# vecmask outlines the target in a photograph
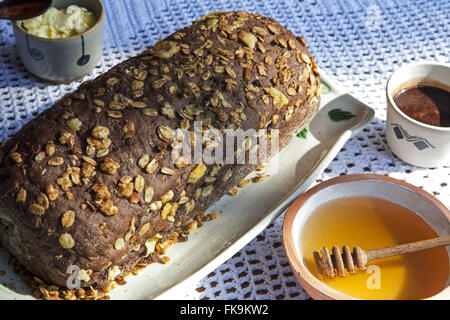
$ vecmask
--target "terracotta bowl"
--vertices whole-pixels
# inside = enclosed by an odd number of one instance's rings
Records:
[[[357,174],[337,177],[317,185],[302,195],[290,206],[285,215],[283,227],[283,243],[291,267],[300,284],[313,299],[342,300],[358,299],[344,294],[328,286],[315,277],[307,268],[303,262],[303,255],[300,241],[305,223],[318,206],[326,202],[343,197],[358,196],[370,196],[384,199],[400,205],[417,213],[432,227],[439,236],[450,235],[450,211],[437,199],[419,188],[404,182],[386,176],[373,174]],[[450,274],[446,288],[428,299],[450,299]],[[450,258],[450,247],[447,247],[447,252]]]

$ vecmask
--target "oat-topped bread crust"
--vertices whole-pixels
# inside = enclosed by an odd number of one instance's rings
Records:
[[[96,79],[84,83],[73,93],[69,94],[27,124],[0,149],[0,241],[26,268],[45,282],[65,287],[69,274],[65,272],[71,264],[80,267],[81,286],[103,287],[144,259],[156,259],[183,234],[183,228],[192,217],[203,212],[254,169],[256,165],[190,163],[181,157],[174,162],[170,155],[176,143],[173,138],[175,130],[180,128],[192,131],[194,121],[201,121],[203,128],[231,129],[279,128],[281,147],[285,146],[296,132],[304,127],[317,112],[319,103],[319,82],[315,64],[302,38],[297,37],[273,19],[244,12],[212,13],[176,32],[139,55],[124,61]]]

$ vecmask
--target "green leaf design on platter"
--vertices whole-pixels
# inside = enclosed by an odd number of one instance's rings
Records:
[[[339,108],[335,108],[337,109],[333,109],[328,112],[328,115],[331,121],[336,122],[345,121],[353,118],[357,116],[355,115],[349,111],[346,111]]]
[[[321,94],[327,94],[331,92],[331,90],[330,86],[326,83],[322,81],[321,83],[322,87],[321,90]]]
[[[307,128],[304,128],[303,130],[298,133],[297,134],[296,136],[300,138],[306,139],[307,138],[307,134],[308,132]]]

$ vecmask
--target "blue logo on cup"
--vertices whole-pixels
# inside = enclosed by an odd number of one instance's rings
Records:
[[[418,150],[422,150],[426,149],[430,147],[434,149],[436,148],[426,139],[421,137],[415,136],[410,136],[406,130],[400,125],[393,122],[392,127],[393,125],[393,130],[395,135],[399,140],[404,139],[409,142],[414,144],[415,146]]]
[[[44,57],[43,53],[39,50],[35,48],[31,48],[29,41],[29,38],[27,34],[26,37],[26,43],[28,51],[30,55],[33,59],[38,61],[43,59]]]
[[[89,62],[90,58],[90,55],[86,55],[85,52],[85,46],[84,37],[85,36],[81,35],[82,49],[82,56],[77,60],[77,64],[80,66],[84,66],[85,65]]]

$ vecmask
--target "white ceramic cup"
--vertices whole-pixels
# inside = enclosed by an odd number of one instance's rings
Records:
[[[442,63],[432,62],[417,62],[403,66],[395,71],[388,80],[386,91],[387,97],[387,111],[386,134],[387,141],[390,148],[394,154],[407,163],[417,166],[429,168],[450,165],[450,127],[439,127],[423,123],[413,119],[400,110],[394,101],[394,96],[400,91],[406,88],[417,85],[430,85],[439,87],[448,90],[450,89],[450,65]]]

